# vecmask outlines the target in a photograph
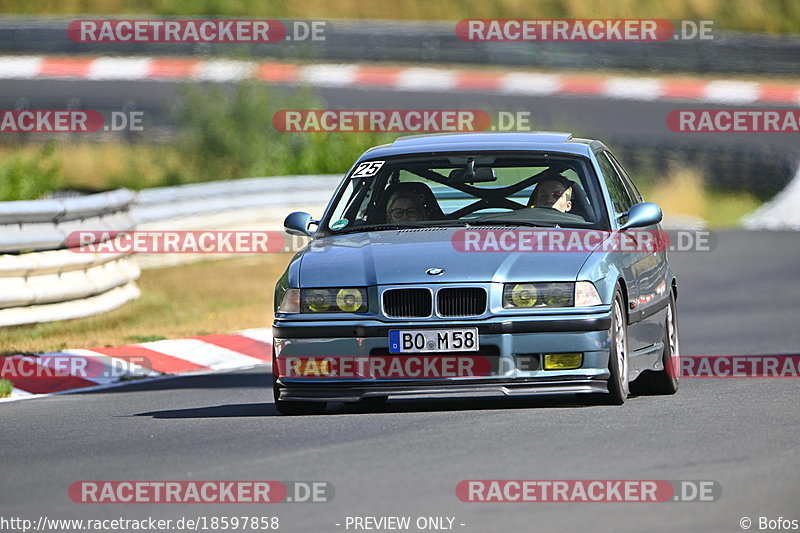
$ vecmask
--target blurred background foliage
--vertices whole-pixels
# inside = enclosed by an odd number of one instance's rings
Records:
[[[291,91],[280,91],[258,82],[247,81],[233,87],[218,85],[188,86],[184,92],[184,99],[177,111],[178,133],[175,147],[182,162],[164,176],[170,183],[183,183],[211,179],[232,179],[250,176],[268,176],[294,174],[337,173],[346,171],[350,164],[369,146],[392,141],[397,135],[368,133],[284,133],[273,127],[272,118],[276,111],[290,109],[321,109],[322,105],[308,89],[301,88]]]
[[[0,0],[0,11],[11,14],[37,14],[63,15],[85,13],[109,15],[147,14],[166,15],[264,17],[268,18],[383,19],[414,20],[456,20],[464,18],[650,18],[714,20],[721,30],[775,33],[800,33],[800,2],[792,0],[674,0],[667,2],[655,0],[353,0],[263,0],[256,2],[241,0]]]
[[[49,142],[43,146],[35,146],[32,150],[22,151],[16,151],[0,159],[0,200],[24,200],[36,198],[45,192],[57,189],[60,185],[62,180],[62,171],[61,166],[55,155],[56,150],[54,142]]]

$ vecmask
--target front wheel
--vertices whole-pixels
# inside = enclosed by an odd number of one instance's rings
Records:
[[[659,371],[645,371],[632,385],[636,394],[643,395],[671,395],[677,392],[679,385],[678,369],[679,351],[678,325],[674,292],[671,292],[666,314],[665,329],[663,341],[664,345],[662,356],[663,369]]]
[[[608,384],[609,393],[605,398],[609,404],[622,405],[627,399],[629,392],[629,371],[627,325],[627,319],[621,290],[616,288],[612,309],[612,321],[609,333],[610,340],[609,361],[608,365],[610,373]]]

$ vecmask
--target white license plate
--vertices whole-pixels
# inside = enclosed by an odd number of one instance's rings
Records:
[[[395,353],[457,352],[470,352],[479,350],[478,328],[463,328],[465,329],[413,330],[389,330],[389,353]]]

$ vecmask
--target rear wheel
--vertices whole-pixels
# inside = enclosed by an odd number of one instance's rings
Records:
[[[674,292],[671,292],[667,310],[664,336],[662,358],[663,369],[659,371],[646,371],[631,385],[635,394],[644,395],[668,395],[675,394],[679,386],[678,368],[679,346],[678,325]]]
[[[629,392],[629,370],[628,351],[627,322],[622,291],[617,287],[612,308],[612,322],[609,334],[611,340],[609,354],[609,365],[610,377],[608,383],[609,394],[604,399],[609,403],[615,405],[622,405],[627,399]]]
[[[326,411],[327,402],[292,401],[280,399],[280,387],[277,382],[277,378],[273,367],[273,388],[274,404],[279,413],[283,415],[307,415],[322,414]],[[275,360],[273,356],[273,365]]]

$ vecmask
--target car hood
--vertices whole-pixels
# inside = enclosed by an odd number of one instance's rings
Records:
[[[466,252],[458,250],[452,239],[458,240],[464,228],[426,228],[405,230],[391,230],[334,236],[316,240],[301,252],[299,274],[300,280],[292,280],[291,286],[305,287],[352,286],[428,283],[544,281],[574,281],[580,269],[592,251],[506,252]],[[434,276],[425,274],[429,268],[442,268],[444,273]]]

